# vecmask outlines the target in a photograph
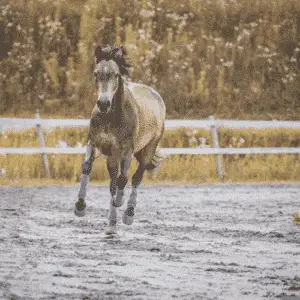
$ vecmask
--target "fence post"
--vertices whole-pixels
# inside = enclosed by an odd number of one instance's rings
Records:
[[[46,147],[44,138],[43,133],[43,132],[40,122],[39,124],[40,117],[38,109],[35,115],[35,119],[37,120],[37,124],[36,125],[38,137],[41,148],[45,148]],[[47,155],[47,153],[42,153],[43,160],[46,172],[46,177],[49,178],[51,177],[50,172],[49,163]]]
[[[215,122],[213,122],[211,126],[212,140],[213,144],[213,148],[220,148],[219,146],[217,130],[216,127]],[[216,167],[218,176],[221,181],[223,180],[222,164],[221,159],[221,154],[220,156],[219,154],[215,156],[216,162]],[[209,118],[211,121],[215,121],[215,120],[214,116],[210,116]]]

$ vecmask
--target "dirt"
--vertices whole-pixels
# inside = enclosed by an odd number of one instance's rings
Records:
[[[300,227],[293,224],[292,213],[300,210],[300,185],[218,185],[196,186],[145,186],[140,189],[135,223],[130,227],[120,224],[118,236],[109,239],[104,234],[109,201],[109,187],[89,186],[87,217],[79,218],[73,215],[73,207],[79,186],[61,187],[0,187],[0,299],[129,299],[133,300],[166,299],[300,299]]]

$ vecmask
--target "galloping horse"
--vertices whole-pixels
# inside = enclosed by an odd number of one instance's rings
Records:
[[[134,211],[137,201],[137,189],[141,182],[145,170],[152,170],[158,166],[163,157],[158,148],[158,144],[163,134],[166,110],[162,97],[152,88],[142,84],[126,82],[124,75],[129,75],[129,65],[126,59],[126,52],[124,47],[108,46],[103,48],[98,45],[95,51],[96,66],[94,72],[98,96],[91,117],[88,136],[88,142],[85,159],[82,164],[82,173],[80,181],[79,199],[75,205],[75,215],[84,217],[86,205],[85,200],[89,176],[96,153],[101,153],[107,156],[107,167],[110,178],[110,190],[111,198],[108,219],[107,235],[116,233],[117,215],[117,208],[123,204],[124,189],[128,181],[128,173],[133,154],[139,163],[138,167],[132,178],[132,190],[122,219],[124,224],[131,225],[134,219]]]

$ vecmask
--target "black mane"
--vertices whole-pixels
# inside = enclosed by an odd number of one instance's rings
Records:
[[[131,65],[126,59],[127,52],[124,46],[119,47],[115,46],[109,46],[109,45],[101,49],[101,46],[97,46],[95,50],[96,63],[98,64],[100,61],[105,60],[114,60],[118,66],[120,70],[121,75],[130,75],[130,70],[128,69],[132,66]]]

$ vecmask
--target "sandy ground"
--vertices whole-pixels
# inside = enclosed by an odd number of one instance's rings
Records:
[[[0,188],[0,299],[136,299],[189,299],[300,299],[300,227],[293,224],[291,214],[300,210],[300,185],[210,185],[204,186],[161,186],[141,187],[135,223],[130,227],[120,224],[118,236],[110,240],[104,235],[109,197],[108,187],[89,187],[87,216],[79,219],[73,215],[73,207],[79,187],[38,187],[34,188],[16,187]]]

